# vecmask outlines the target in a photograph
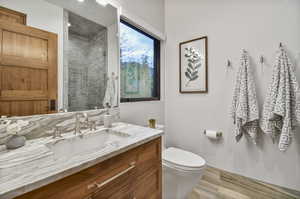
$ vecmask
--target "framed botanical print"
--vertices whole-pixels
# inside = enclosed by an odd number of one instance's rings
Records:
[[[179,74],[180,84],[179,89],[180,87],[180,93],[208,93],[208,60],[207,43],[208,45],[207,36],[203,37],[184,42],[179,44],[179,55],[180,61],[179,59],[180,69]]]

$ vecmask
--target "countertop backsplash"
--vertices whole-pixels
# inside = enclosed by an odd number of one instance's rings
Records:
[[[60,127],[62,132],[66,133],[74,130],[75,126],[75,115],[78,113],[87,113],[89,121],[96,121],[97,126],[103,125],[103,115],[107,113],[105,109],[97,109],[99,110],[94,110],[75,112],[59,113],[53,114],[39,115],[19,117],[6,118],[5,120],[11,120],[15,121],[18,120],[28,121],[29,122],[27,126],[23,127],[19,134],[25,136],[27,140],[35,139],[37,138],[51,136],[53,131],[56,127]],[[0,145],[3,145],[10,136],[6,131],[6,125],[0,124]],[[115,122],[118,120],[120,116],[119,112],[119,108],[110,109],[110,113],[113,117]]]

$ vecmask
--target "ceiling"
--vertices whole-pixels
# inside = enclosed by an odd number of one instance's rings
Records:
[[[80,2],[76,0],[45,0],[50,3],[51,3],[75,13],[92,21],[103,26],[107,27],[113,24],[117,23],[118,17],[117,13],[117,9],[109,4],[105,7],[100,5],[94,0],[85,0],[84,2]]]
[[[69,13],[69,23],[72,25],[69,27],[69,31],[72,33],[88,38],[92,38],[98,34],[99,34],[99,32],[106,28],[105,27],[94,22],[78,15],[74,13],[70,12]]]

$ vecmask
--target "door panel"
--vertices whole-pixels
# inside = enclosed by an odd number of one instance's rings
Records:
[[[57,35],[52,33],[18,24],[8,23],[6,21],[0,20],[0,36],[2,35],[0,42],[0,78],[0,101],[1,103],[5,102],[9,108],[0,108],[0,115],[15,116],[22,116],[27,115],[51,113],[56,112],[56,106],[54,110],[49,110],[49,105],[50,101],[57,101]]]
[[[4,115],[14,115],[25,116],[31,114],[47,114],[48,110],[48,102],[47,100],[43,101],[36,101],[33,100],[29,101],[8,101],[10,102],[5,101],[0,103],[0,112]]]
[[[22,13],[12,10],[5,8],[0,6],[0,20],[4,20],[9,22],[22,24],[25,25],[26,25],[26,15]]]
[[[3,92],[5,91],[8,93],[13,93],[22,92],[20,96],[27,95],[26,92],[36,91],[36,94],[41,93],[47,93],[48,83],[48,72],[47,70],[35,69],[19,67],[3,66],[2,65],[0,69],[1,79],[1,97],[6,97]],[[34,93],[30,94],[32,97]],[[46,97],[48,96],[43,96]]]
[[[43,68],[47,69],[48,65],[48,40],[28,35],[22,33],[12,32],[5,30],[1,33],[3,34],[2,39],[2,64],[7,65],[14,65],[19,66],[21,61],[23,66],[35,68]]]
[[[34,114],[47,114],[48,110],[48,101],[32,100],[28,101],[11,101],[10,104],[10,113],[13,115],[17,115],[24,116]]]

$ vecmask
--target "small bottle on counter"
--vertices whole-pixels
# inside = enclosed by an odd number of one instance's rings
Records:
[[[154,119],[149,119],[149,128],[156,128],[156,120]]]
[[[107,128],[111,128],[112,126],[113,119],[112,114],[111,116],[108,106],[106,109],[106,113],[103,117],[104,127]]]

